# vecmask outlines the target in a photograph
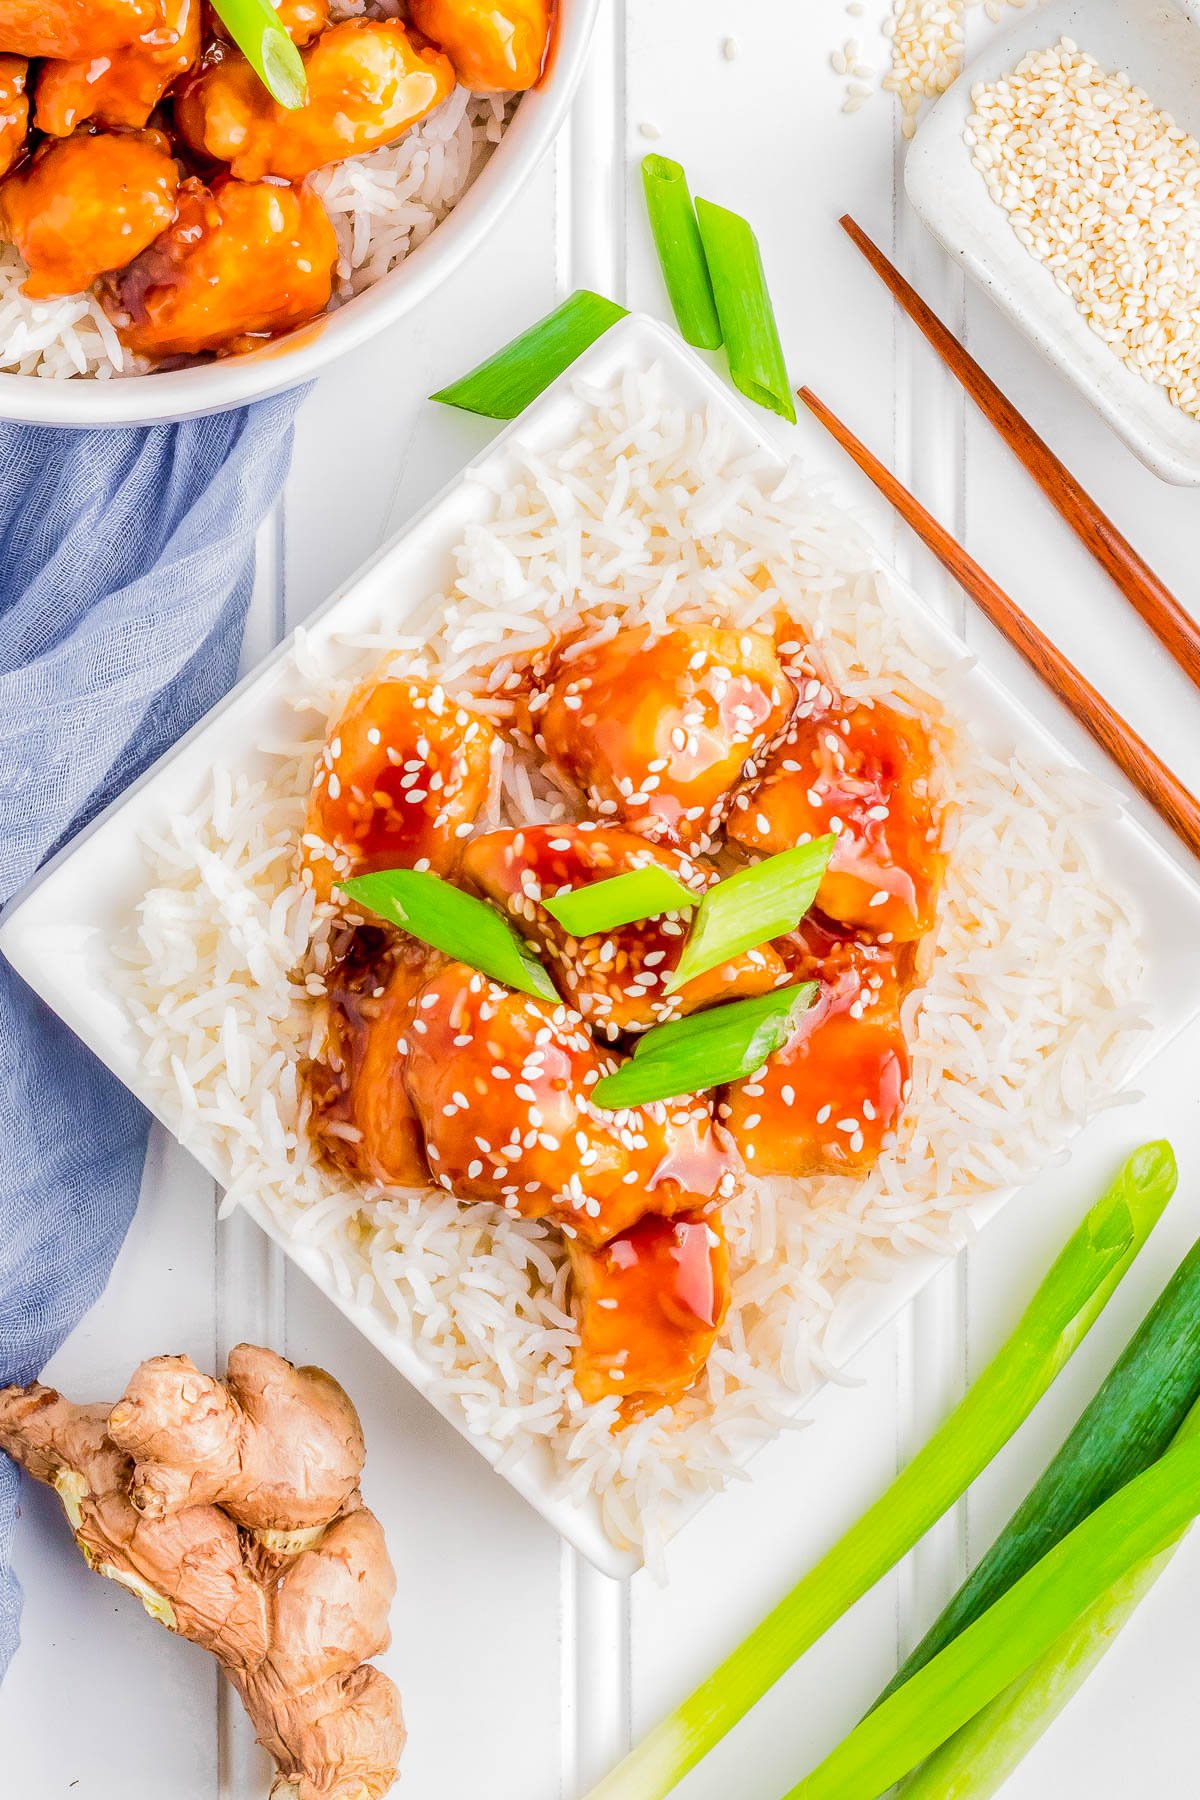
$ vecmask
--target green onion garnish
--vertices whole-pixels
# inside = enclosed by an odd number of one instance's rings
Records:
[[[991,1800],[1110,1649],[1116,1637],[1169,1564],[1182,1541],[1182,1533],[1165,1548],[1135,1564],[1014,1682],[945,1742],[901,1784],[896,1794],[907,1800]],[[1200,1402],[1187,1415],[1175,1440],[1182,1443],[1200,1434]]]
[[[728,357],[731,379],[751,399],[795,424],[796,411],[757,239],[745,218],[705,200],[696,199],[696,212]]]
[[[420,941],[518,991],[557,1003],[559,996],[546,970],[532,955],[524,941],[494,908],[429,871],[393,869],[345,879],[337,884],[350,898]]]
[[[601,335],[626,314],[626,309],[605,297],[582,288],[571,295],[564,303],[456,382],[430,396],[432,400],[495,419],[514,419],[583,353]]]
[[[649,219],[667,291],[681,335],[691,346],[708,349],[719,348],[723,339],[707,263],[694,207],[683,167],[677,162],[652,153],[642,160],[642,175]]]
[[[752,1074],[790,1037],[797,1014],[810,1005],[818,985],[808,981],[764,995],[719,1006],[702,1013],[654,1028],[639,1039],[634,1055],[613,1074],[601,1078],[590,1096],[599,1107],[616,1110],[696,1093]]]
[[[1200,1241],[1181,1263],[1044,1473],[879,1698],[886,1699],[978,1617],[1077,1523],[1164,1452],[1200,1394]]]
[[[269,0],[213,0],[213,7],[235,43],[272,97],[285,109],[294,110],[304,105],[308,95],[306,70],[300,54]]]
[[[936,1432],[879,1499],[801,1579],[735,1651],[592,1792],[588,1800],[662,1800],[813,1643],[914,1546],[1011,1438],[1086,1336],[1145,1241],[1177,1185],[1176,1163],[1168,1143],[1145,1144],[1126,1162],[1109,1191],[1086,1215],[1042,1282],[1011,1336]],[[886,1779],[863,1791],[873,1797],[888,1787]],[[866,1722],[881,1719],[898,1694]],[[840,1800],[859,1790],[833,1789]]]
[[[571,936],[581,938],[673,911],[694,908],[700,903],[700,896],[667,870],[655,865],[625,872],[555,897],[542,899],[541,905]]]
[[[1080,1617],[1147,1560],[1162,1554],[1200,1511],[1200,1439],[1188,1436],[1091,1514],[965,1632],[854,1729],[822,1764],[788,1793],[787,1800],[875,1800],[989,1704],[1075,1625]]]
[[[837,842],[832,834],[771,856],[715,885],[703,895],[680,961],[664,987],[669,995],[700,975],[793,930],[811,907]]]

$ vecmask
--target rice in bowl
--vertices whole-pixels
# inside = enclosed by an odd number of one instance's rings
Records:
[[[862,1281],[886,1281],[913,1252],[953,1253],[970,1233],[977,1203],[1036,1172],[1091,1112],[1111,1101],[1132,1059],[1143,970],[1138,924],[1095,859],[1092,825],[1114,803],[1098,785],[1012,745],[976,742],[956,709],[966,659],[899,596],[855,525],[812,490],[800,472],[736,447],[727,420],[673,403],[657,369],[640,369],[587,400],[585,426],[553,454],[517,449],[523,475],[490,491],[486,519],[462,532],[452,583],[401,629],[387,601],[367,631],[294,646],[304,701],[265,781],[218,763],[198,804],[147,840],[147,890],[121,960],[120,993],[142,1042],[143,1070],[161,1114],[209,1166],[228,1170],[226,1208],[252,1196],[289,1242],[320,1252],[332,1286],[420,1359],[438,1404],[500,1459],[539,1454],[567,1500],[599,1508],[611,1542],[653,1555],[691,1504],[724,1482],[836,1366],[828,1348]],[[943,773],[954,825],[932,970],[907,1019],[915,1075],[902,1138],[867,1178],[749,1179],[724,1211],[733,1259],[733,1305],[701,1382],[677,1405],[615,1432],[616,1399],[584,1405],[571,1377],[575,1333],[564,1253],[553,1229],[428,1189],[363,1189],[320,1162],[307,1132],[302,1065],[322,1047],[319,1010],[331,917],[297,875],[296,854],[315,757],[348,691],[387,658],[503,719],[523,661],[584,614],[592,627],[714,618],[746,629],[780,609],[819,647],[832,677],[849,698],[925,692],[953,723],[958,752]],[[507,750],[480,828],[570,816],[570,800],[519,753]]]

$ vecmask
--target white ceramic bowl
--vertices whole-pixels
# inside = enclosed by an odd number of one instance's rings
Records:
[[[1012,30],[995,38],[934,107],[919,129],[905,164],[906,194],[927,226],[1012,321],[1062,371],[1137,456],[1162,479],[1180,485],[1200,485],[1200,422],[1174,405],[1163,391],[1129,369],[1091,328],[1048,271],[1021,245],[1005,213],[991,199],[963,141],[973,83],[994,80],[1011,71],[1030,49],[1050,47],[1065,34],[1108,69],[1123,69],[1187,130],[1200,137],[1200,0],[1060,0],[1048,9],[1028,8]]]
[[[55,380],[0,372],[0,419],[76,427],[157,423],[211,413],[288,389],[315,377],[334,360],[397,321],[428,296],[466,258],[513,201],[556,136],[578,84],[600,0],[559,0],[556,41],[546,79],[523,96],[499,145],[454,210],[399,267],[347,303],[254,352],[179,371],[100,381],[83,379]]]

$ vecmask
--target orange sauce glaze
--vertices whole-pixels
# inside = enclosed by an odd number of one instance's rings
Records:
[[[409,0],[412,24],[449,56],[459,80],[466,88],[481,92],[519,92],[534,86],[540,78],[551,40],[552,8],[548,0]]]
[[[318,198],[308,190],[275,183],[246,183],[219,176],[210,188],[195,178],[180,185],[174,222],[138,258],[102,285],[99,295],[124,344],[135,353],[155,358],[188,357],[238,344],[247,333],[274,334],[317,315],[329,303],[337,245],[333,228]]]
[[[848,702],[815,677],[807,681],[787,731],[754,779],[744,784],[734,803],[728,835],[746,848],[768,855],[835,831],[839,840],[817,898],[817,906],[830,918],[875,934],[890,933],[897,942],[919,938],[932,927],[944,866],[931,789],[935,751],[922,722],[886,705]]]
[[[90,119],[111,127],[143,127],[171,84],[194,64],[200,56],[202,0],[160,0],[153,24],[129,45],[102,56],[75,61],[48,61],[42,65],[37,81],[35,122],[39,130],[58,136],[68,136],[79,123]]]
[[[596,1108],[589,1091],[610,1067],[576,1012],[500,986],[462,964],[452,964],[432,979],[421,994],[403,1043],[408,1091],[425,1133],[426,1151],[435,1180],[461,1199],[491,1202],[523,1217],[551,1217],[567,1235],[594,1246],[620,1233],[647,1211],[669,1214],[692,1210],[732,1191],[735,1161],[705,1102],[692,1101],[614,1112]]]
[[[31,58],[90,59],[107,55],[114,49],[129,44],[154,25],[158,0],[0,0],[0,50]]]
[[[327,29],[303,53],[309,93],[304,105],[288,110],[273,100],[247,62],[232,56],[212,63],[181,83],[175,102],[175,127],[194,152],[228,164],[234,176],[249,181],[272,175],[297,182],[319,167],[391,143],[442,101],[455,86],[452,64],[439,50],[422,46],[398,20],[349,19]]]
[[[5,174],[19,161],[25,150],[29,111],[27,84],[28,64],[24,58],[0,54],[0,177]]]
[[[686,1014],[715,1001],[764,993],[788,980],[784,961],[769,944],[751,951],[691,981],[671,997],[662,991],[678,962],[688,933],[687,908],[576,940],[540,905],[540,900],[639,868],[660,866],[699,895],[717,879],[716,869],[679,851],[654,844],[624,828],[585,823],[497,831],[472,839],[464,853],[463,874],[483,893],[506,908],[520,930],[540,944],[558,988],[597,1034],[610,1040]]]
[[[326,899],[337,878],[392,867],[417,867],[448,875],[458,865],[464,841],[489,789],[494,731],[487,720],[451,699],[439,685],[409,677],[365,681],[352,695],[339,719],[332,725],[315,772],[301,854],[319,895]]]
[[[703,852],[718,833],[732,800],[732,790],[785,725],[796,697],[770,639],[755,633],[692,625],[651,640],[647,628],[630,629],[578,652],[565,645],[535,675],[528,713],[538,747],[584,792],[591,810],[602,819],[625,822],[652,839]]]
[[[622,1399],[621,1416],[624,1423],[677,1401],[701,1374],[727,1313],[729,1301],[729,1258],[718,1212],[701,1217],[689,1215],[668,1219],[649,1214],[598,1250],[569,1245],[574,1282],[573,1301],[581,1341],[575,1355],[575,1382],[586,1403],[617,1393]]]
[[[912,947],[881,945],[827,928],[810,915],[793,937],[778,944],[795,979],[820,983],[814,1003],[800,1019],[789,1041],[753,1076],[726,1089],[717,1113],[737,1144],[748,1169],[755,1175],[863,1174],[871,1168],[899,1125],[910,1080],[910,1060],[900,1020],[900,1004],[911,977]]]
[[[10,236],[31,269],[23,290],[34,299],[68,295],[84,290],[102,273],[119,267],[150,245],[172,221],[179,177],[165,136],[149,132],[92,135],[84,131],[69,138],[45,140],[31,158],[7,177],[0,189],[0,235]]]
[[[397,935],[369,925],[357,929],[326,977],[326,1043],[324,1056],[305,1071],[312,1104],[312,1133],[330,1162],[361,1180],[388,1185],[425,1186],[431,1181],[421,1130],[404,1081],[405,1062],[398,1048],[409,1029],[417,997],[439,962],[436,954]]]

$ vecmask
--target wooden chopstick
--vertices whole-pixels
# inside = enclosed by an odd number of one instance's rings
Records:
[[[999,630],[1018,649],[1042,679],[1079,720],[1135,786],[1194,853],[1200,855],[1200,802],[977,562],[809,388],[801,388],[798,395]]]
[[[1114,524],[961,343],[848,213],[839,223],[969,395],[1000,434],[1072,530],[1109,575],[1192,682],[1200,688],[1200,627]]]

